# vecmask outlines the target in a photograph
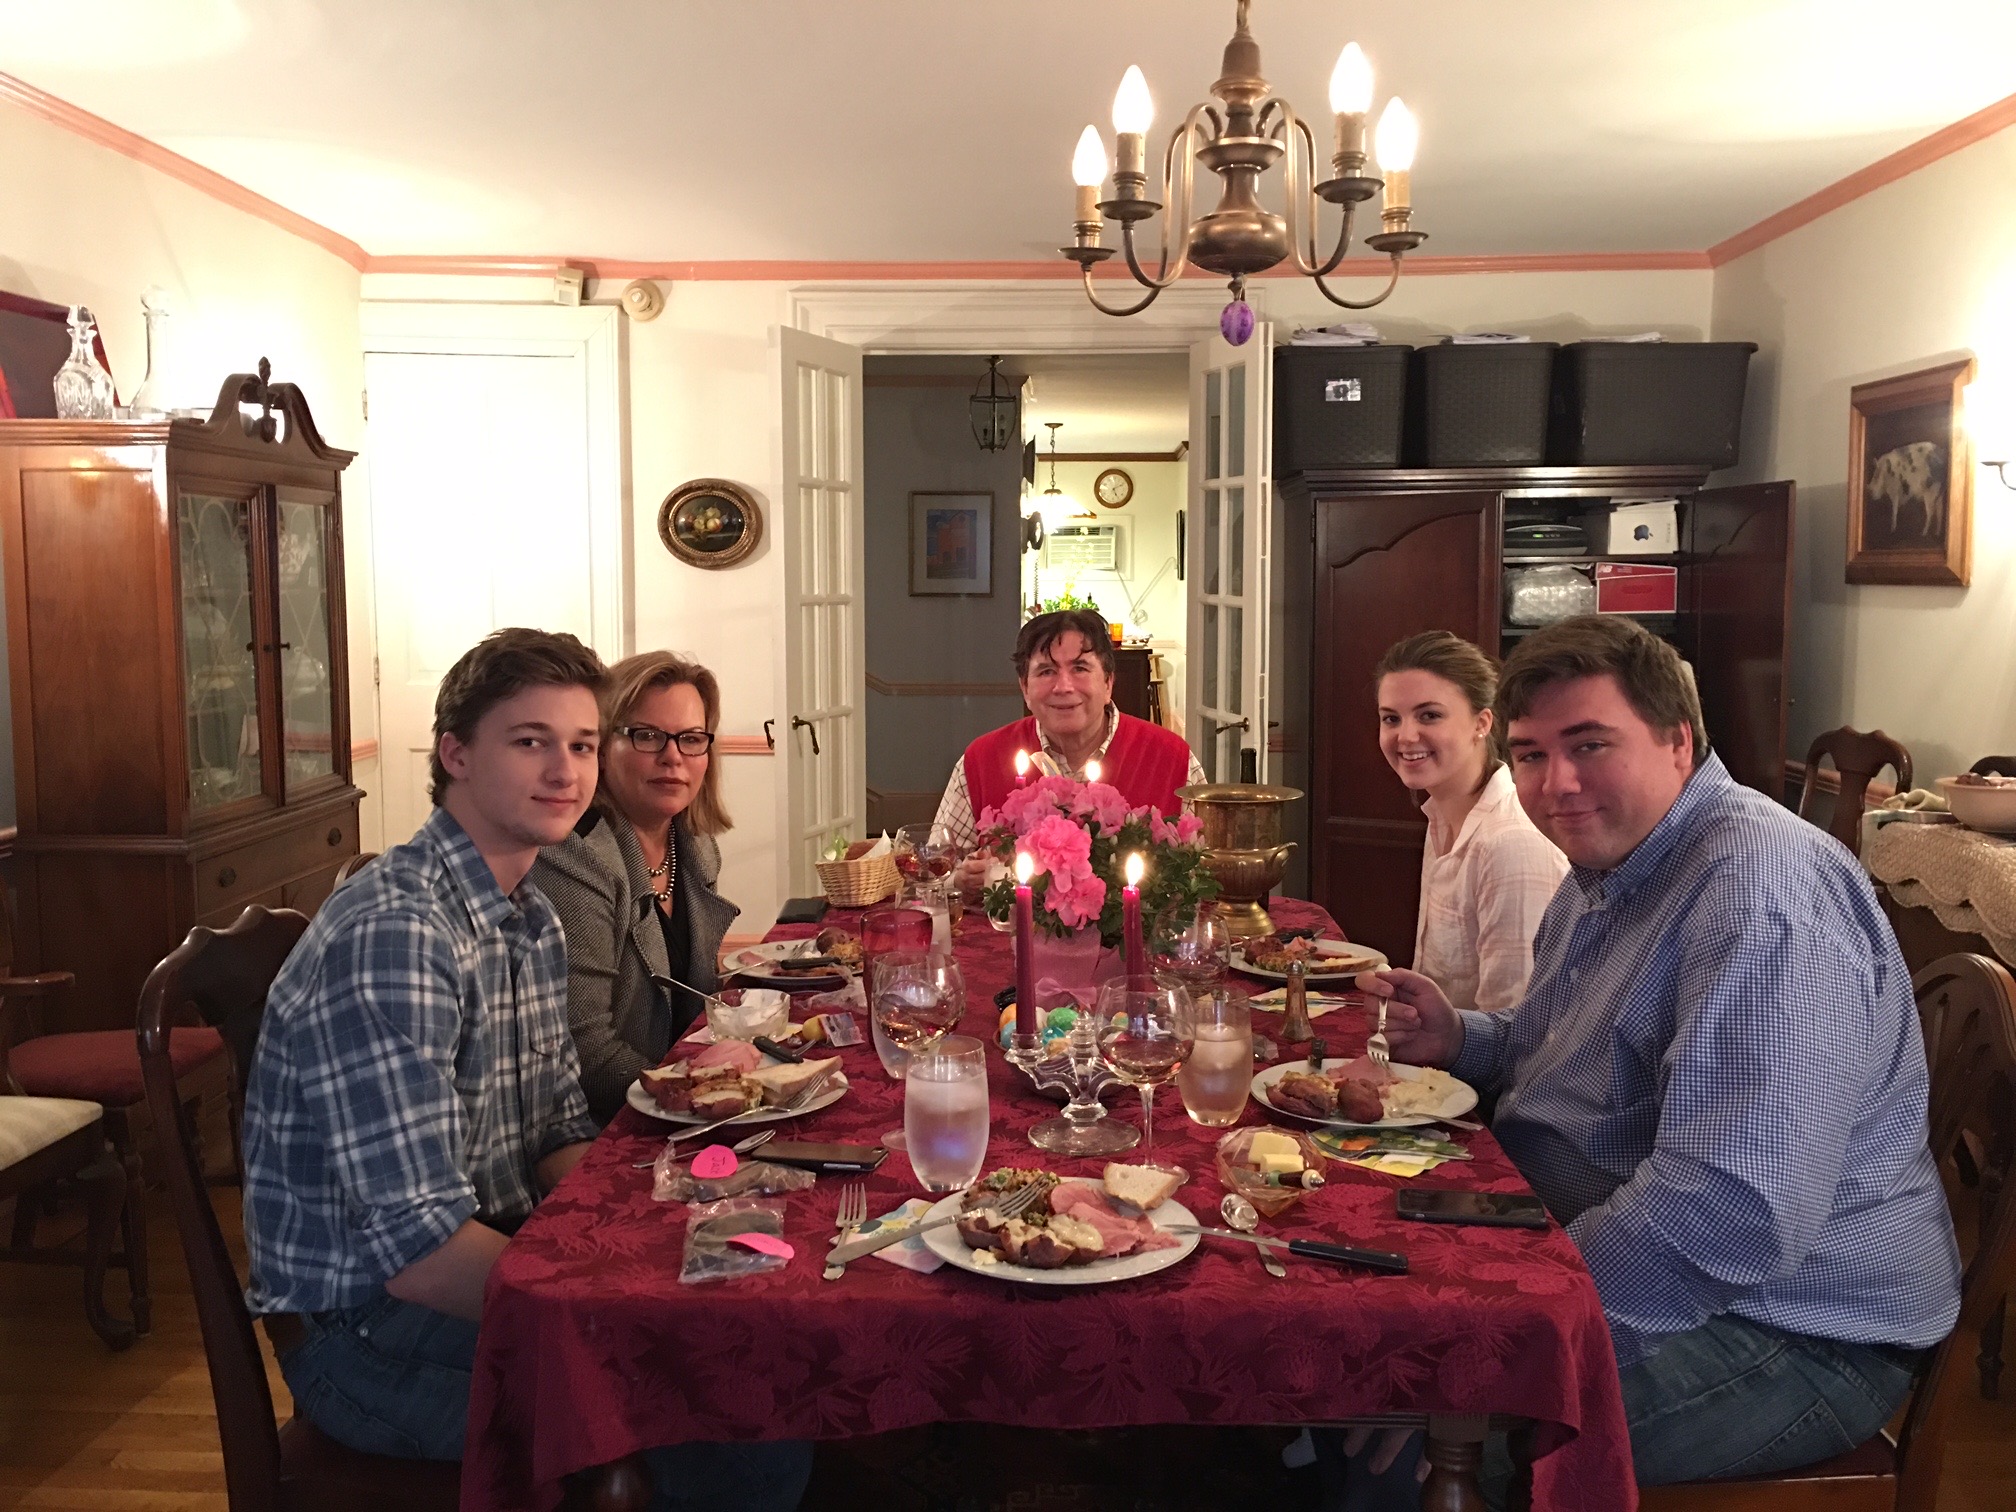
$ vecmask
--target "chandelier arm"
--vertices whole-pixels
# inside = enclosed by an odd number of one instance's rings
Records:
[[[1337,242],[1330,256],[1318,266],[1317,238],[1320,228],[1320,203],[1314,191],[1317,157],[1312,134],[1306,122],[1284,105],[1284,114],[1292,128],[1288,144],[1286,182],[1288,186],[1291,242],[1299,272],[1319,279],[1333,272],[1348,254],[1357,203],[1346,201],[1342,207],[1342,221]],[[1307,258],[1305,262],[1300,240],[1293,234],[1299,213],[1307,214]],[[1294,143],[1298,137],[1303,147],[1302,177],[1296,177]]]
[[[1192,108],[1183,125],[1171,138],[1165,151],[1162,192],[1164,205],[1158,273],[1152,277],[1140,266],[1130,221],[1122,224],[1123,249],[1130,272],[1140,285],[1160,291],[1182,277],[1189,264],[1189,230],[1194,210],[1195,151],[1190,145],[1203,106]],[[1172,268],[1170,246],[1171,227],[1181,226],[1181,238]],[[1177,151],[1179,144],[1187,146],[1178,165]]]
[[[1332,303],[1344,308],[1356,310],[1369,309],[1381,303],[1393,293],[1401,274],[1401,255],[1394,252],[1391,256],[1392,271],[1384,288],[1373,298],[1363,301],[1354,301],[1342,298],[1331,290],[1325,282],[1323,273],[1311,275],[1317,287]]]
[[[1101,302],[1094,289],[1090,265],[1082,267],[1082,277],[1086,296],[1097,311],[1110,316],[1123,317],[1139,313],[1154,302],[1162,290],[1162,286],[1153,286],[1139,302],[1127,308],[1111,307]]]

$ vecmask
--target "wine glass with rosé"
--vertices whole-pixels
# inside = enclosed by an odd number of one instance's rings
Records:
[[[1096,1004],[1097,1042],[1101,1058],[1123,1080],[1139,1089],[1142,1105],[1142,1152],[1152,1153],[1153,1091],[1174,1079],[1193,1050],[1195,1029],[1189,993],[1180,986],[1164,986],[1146,977],[1112,981],[1101,986]]]
[[[946,826],[934,823],[916,823],[899,827],[892,841],[892,855],[899,873],[912,893],[926,884],[936,882],[951,874],[958,859],[950,831]]]
[[[966,1009],[966,991],[962,971],[949,953],[896,952],[877,957],[872,974],[871,1025],[886,1068],[893,1076],[904,1077],[912,1061],[933,1049],[958,1023]],[[902,1129],[884,1135],[885,1147],[902,1150],[908,1146]]]

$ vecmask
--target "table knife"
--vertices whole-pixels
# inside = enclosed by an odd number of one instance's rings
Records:
[[[1363,1249],[1300,1239],[1286,1240],[1210,1227],[1187,1225],[1170,1225],[1163,1231],[1174,1234],[1195,1234],[1251,1242],[1265,1249],[1284,1248],[1295,1255],[1362,1267],[1388,1274],[1407,1274],[1409,1269],[1407,1257],[1400,1253]]]

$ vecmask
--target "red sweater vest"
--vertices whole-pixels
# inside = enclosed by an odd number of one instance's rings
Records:
[[[1190,751],[1183,738],[1168,730],[1123,713],[1119,715],[1114,738],[1101,760],[1102,782],[1119,790],[1131,807],[1152,806],[1169,818],[1181,812],[1176,790],[1187,782]],[[1042,748],[1033,715],[984,735],[969,744],[963,760],[975,823],[987,807],[998,807],[1015,787],[1014,755],[1019,749],[1033,756]]]

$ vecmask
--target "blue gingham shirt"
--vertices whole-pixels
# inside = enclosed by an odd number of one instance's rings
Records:
[[[1573,867],[1540,921],[1529,994],[1513,1011],[1463,1014],[1466,1042],[1451,1070],[1470,1082],[1503,1087],[1493,1131],[1584,1254],[1606,1309],[1620,1366],[1629,1368],[1671,1335],[1728,1312],[1788,1332],[1854,1343],[1929,1346],[1945,1336],[1959,1312],[1959,1262],[1952,1224],[1927,1143],[1927,1064],[1908,973],[1866,876],[1841,844],[1730,776],[1710,753],[1664,819],[1616,869],[1601,873]]]
[[[566,1019],[567,965],[562,928],[549,902],[528,882],[509,898],[454,817],[438,808],[412,841],[390,850],[331,896],[283,968],[270,994],[252,1070],[244,1115],[245,1231],[252,1269],[247,1301],[255,1313],[320,1311],[372,1301],[389,1277],[438,1248],[468,1219],[516,1226],[538,1201],[535,1163],[563,1145],[594,1138]]]

